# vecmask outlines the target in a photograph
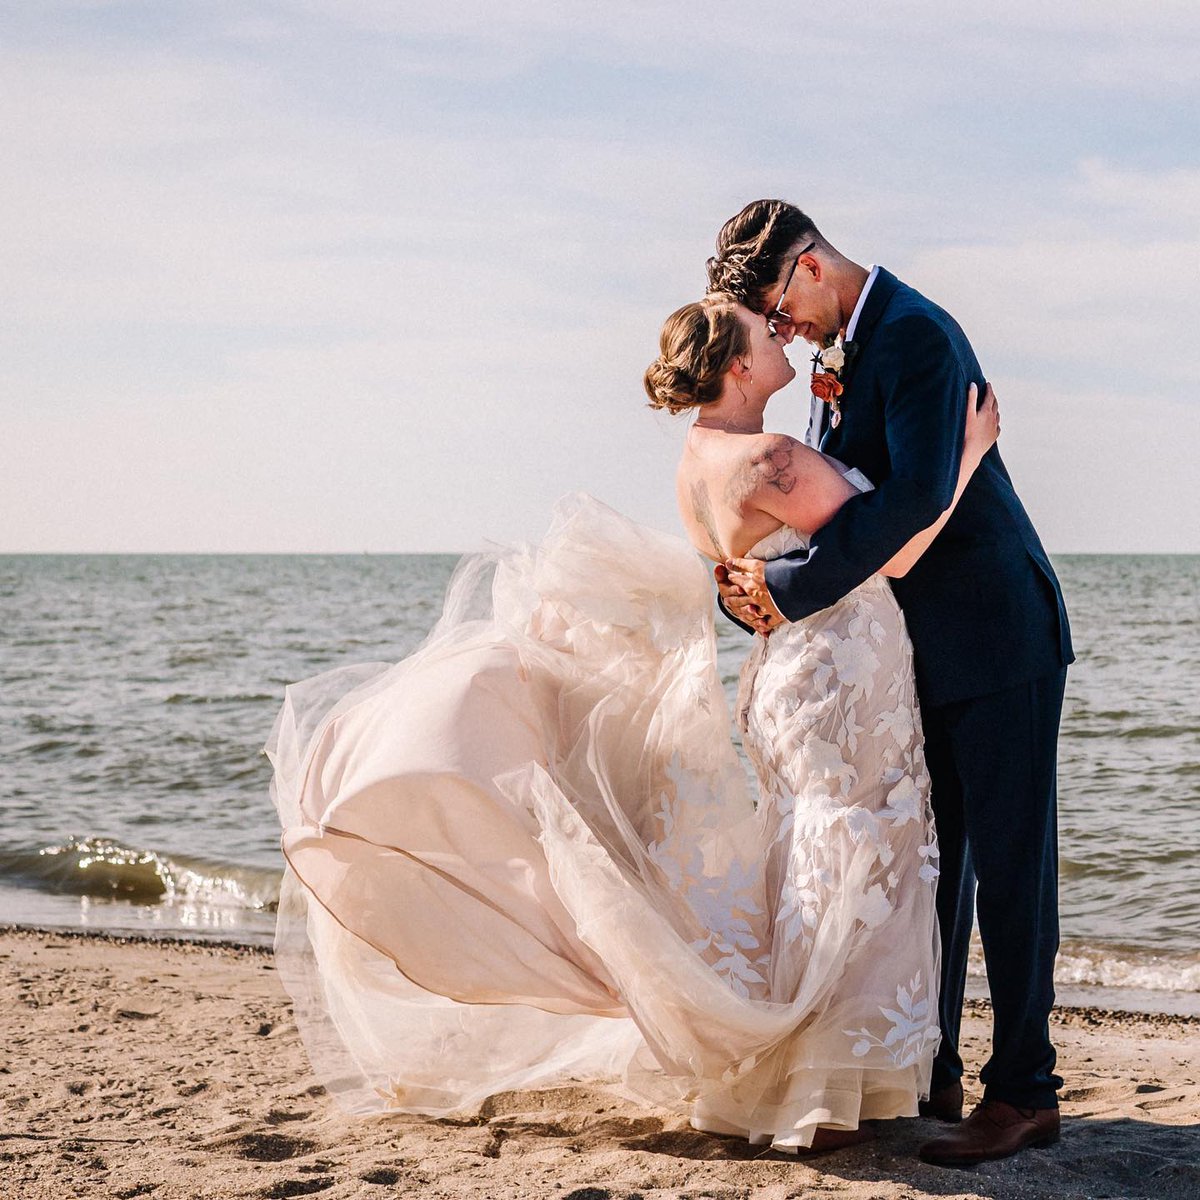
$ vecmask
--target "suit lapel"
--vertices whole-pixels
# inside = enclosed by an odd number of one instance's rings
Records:
[[[842,382],[848,391],[856,365],[860,360],[889,302],[900,286],[900,280],[884,268],[880,267],[860,313],[852,344],[854,350],[843,373]]]

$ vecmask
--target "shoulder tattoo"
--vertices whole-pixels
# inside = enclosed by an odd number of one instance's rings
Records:
[[[768,446],[743,462],[730,478],[726,490],[726,499],[733,507],[741,507],[755,492],[764,487],[770,487],[784,494],[790,493],[797,484],[797,476],[793,462],[794,439],[786,436],[773,438]]]

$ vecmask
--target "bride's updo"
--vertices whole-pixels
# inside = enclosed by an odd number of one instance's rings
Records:
[[[712,292],[699,301],[688,304],[674,312],[664,323],[660,337],[660,354],[645,371],[644,386],[652,407],[678,413],[715,401],[721,394],[723,377],[734,360],[749,350],[748,332],[738,315],[738,300],[728,293]]]

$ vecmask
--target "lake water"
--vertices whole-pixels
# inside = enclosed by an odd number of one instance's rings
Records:
[[[457,556],[0,556],[0,922],[269,941],[281,867],[276,819],[268,797],[269,767],[260,751],[288,683],[349,662],[395,660],[415,648],[435,620]],[[1070,673],[1060,748],[1063,945],[1057,978],[1064,998],[1171,1011],[1197,1011],[1200,977],[1200,556],[1063,556],[1055,559],[1071,611],[1078,661]],[[739,631],[718,621],[721,669],[730,693],[748,643]]]

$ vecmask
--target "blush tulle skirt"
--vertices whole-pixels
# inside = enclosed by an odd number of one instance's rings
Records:
[[[587,1080],[614,1081],[625,1093],[688,1112],[695,1126],[785,1148],[809,1145],[818,1124],[854,1128],[861,1119],[915,1114],[938,1038],[930,988],[938,963],[932,885],[917,876],[930,835],[925,812],[908,832],[884,822],[894,845],[862,832],[888,804],[884,782],[841,796],[821,762],[786,787],[787,828],[781,836],[779,778],[758,805],[731,738],[730,717],[716,665],[711,575],[686,542],[631,522],[593,499],[580,495],[561,501],[540,545],[464,560],[449,590],[442,618],[419,649],[404,661],[348,667],[290,686],[268,743],[286,867],[276,940],[277,962],[316,1074],[347,1109],[463,1114],[497,1091]],[[797,886],[823,846],[816,899],[797,904]],[[796,711],[777,716],[802,757],[805,715]],[[750,711],[750,737],[766,736]]]

